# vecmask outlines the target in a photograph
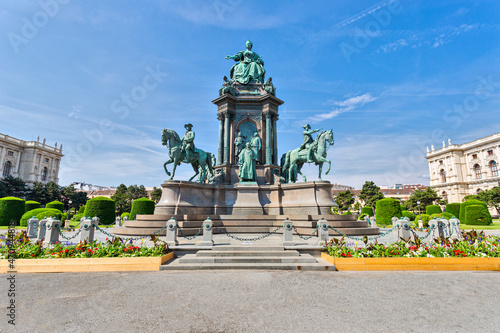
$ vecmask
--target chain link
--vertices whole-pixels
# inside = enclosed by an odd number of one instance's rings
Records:
[[[341,232],[332,226],[329,226],[329,228],[335,231],[342,236],[344,236],[347,238],[360,241],[364,241],[364,237],[349,236]],[[368,241],[374,240],[387,235],[396,229],[396,227],[394,226],[386,232],[376,236],[371,237],[367,237]]]
[[[181,235],[181,237],[188,239],[186,240],[191,240],[197,237],[201,232],[203,228],[203,222],[202,224],[197,232],[194,236],[186,236],[183,232],[181,228],[180,228],[177,223],[176,226],[178,229]]]
[[[293,228],[299,237],[304,240],[307,240],[313,237],[320,225],[321,224],[317,224],[315,228],[311,234],[310,236],[304,236],[300,235],[296,227],[294,225]]]
[[[66,240],[71,240],[75,238],[81,233],[81,229],[77,230],[79,231],[75,233],[76,234],[70,237],[66,237],[61,230],[59,226],[60,225],[56,225],[56,229],[57,229],[61,237]]]
[[[276,229],[268,233],[258,237],[252,238],[244,238],[238,237],[227,232],[221,229],[214,225],[214,228],[220,232],[233,239],[240,241],[257,241],[268,237],[272,235],[272,234],[276,234],[278,230],[279,230],[283,227],[281,226],[277,227]]]

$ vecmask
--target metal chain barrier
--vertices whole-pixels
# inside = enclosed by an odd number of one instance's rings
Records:
[[[187,236],[183,233],[181,228],[180,228],[177,223],[176,226],[178,229],[181,235],[181,237],[188,239],[186,240],[191,240],[195,238],[200,234],[203,229],[203,224],[202,224],[197,232],[194,236]]]
[[[420,239],[420,240],[424,240],[428,238],[431,234],[432,233],[433,233],[436,228],[437,227],[435,227],[431,229],[430,228],[429,226],[429,230],[425,236],[421,238],[421,237],[417,235],[415,231],[412,230],[414,237],[416,237]]]
[[[311,234],[312,235],[306,236],[308,237],[300,235],[296,227],[294,225],[293,228],[294,230],[299,237],[304,240],[307,240],[313,237],[320,225],[318,223],[316,227],[317,228],[315,228]]]
[[[71,240],[75,238],[81,233],[81,229],[77,230],[79,231],[75,233],[76,234],[70,237],[66,237],[61,230],[59,226],[60,225],[56,225],[56,229],[57,229],[61,237],[66,240]]]
[[[93,224],[93,226],[95,226],[97,230],[101,231],[101,232],[110,237],[116,237],[116,235],[111,234],[107,232],[103,229],[101,228],[97,225]],[[130,240],[134,241],[147,238],[151,236],[151,233],[150,235],[142,236],[138,237],[124,238],[125,239],[128,241]],[[159,229],[152,233],[152,235],[154,235],[158,233],[167,228],[167,225],[165,225],[165,226]]]
[[[216,226],[214,225],[213,227],[220,232],[233,239],[240,241],[257,241],[268,237],[273,234],[276,234],[278,230],[279,230],[283,227],[281,226],[277,227],[276,229],[268,233],[258,237],[252,238],[244,238],[238,237],[227,232],[222,230]]]
[[[364,237],[349,236],[341,232],[332,226],[329,226],[329,228],[337,232],[339,235],[344,236],[347,238],[360,241],[364,241]],[[396,229],[396,227],[393,227],[386,232],[376,236],[366,238],[368,239],[368,241],[374,240],[387,235]]]

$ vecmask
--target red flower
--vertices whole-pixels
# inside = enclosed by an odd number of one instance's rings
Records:
[[[65,249],[64,252],[67,253],[70,251],[67,249]]]

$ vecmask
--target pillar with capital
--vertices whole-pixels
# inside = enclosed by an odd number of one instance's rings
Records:
[[[272,114],[270,111],[266,111],[262,113],[265,119],[266,133],[266,155],[265,164],[269,165],[272,164],[272,152],[273,148],[272,141],[272,135],[271,131],[272,123]]]
[[[223,163],[224,157],[224,118],[223,114],[220,113],[216,116],[219,121],[219,126],[218,155],[218,159],[217,161],[219,165]]]

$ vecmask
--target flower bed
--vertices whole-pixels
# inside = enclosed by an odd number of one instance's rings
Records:
[[[364,246],[350,246],[344,242],[344,238],[339,240],[334,238],[328,243],[322,257],[336,266],[337,270],[500,270],[500,238],[495,236],[485,236],[483,232],[462,232],[463,239],[437,238],[426,244],[422,243],[418,238],[414,241],[407,240],[389,244],[368,243],[366,237]]]
[[[65,245],[58,243],[51,245],[44,245],[38,242],[31,245],[25,231],[15,235],[12,245],[5,237],[0,238],[0,273],[6,273],[9,269],[9,262],[6,258],[12,258],[7,251],[14,249],[15,253],[14,268],[18,273],[33,272],[71,272],[94,271],[125,271],[148,270],[158,270],[161,265],[173,258],[173,254],[165,243],[152,236],[153,246],[135,246],[131,243],[125,242],[119,238],[114,238],[103,243],[91,242],[82,242],[72,245]]]

